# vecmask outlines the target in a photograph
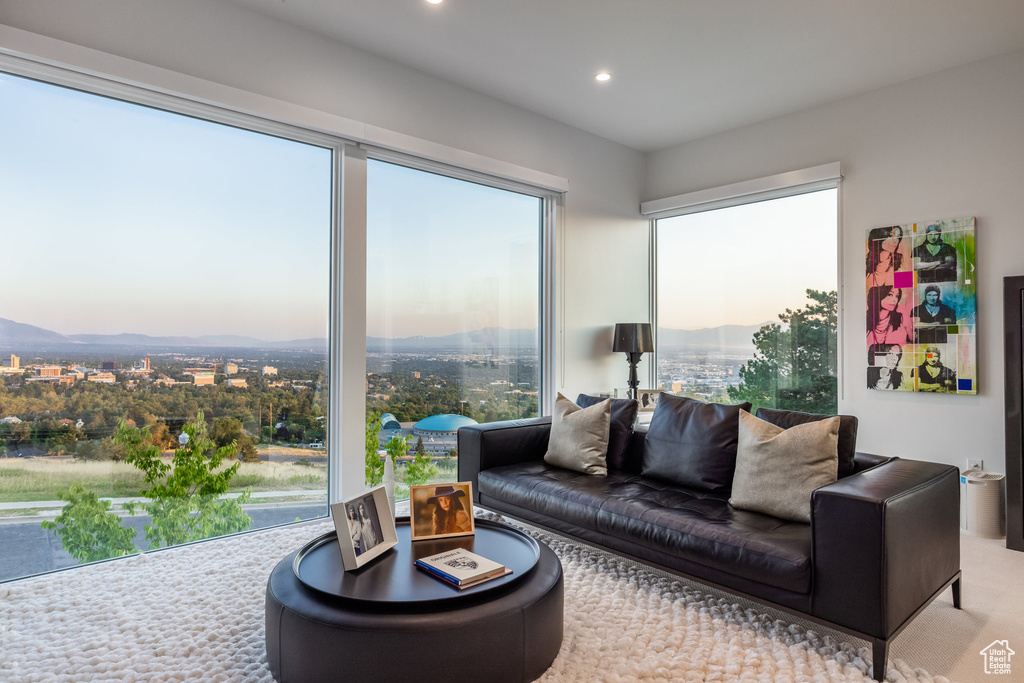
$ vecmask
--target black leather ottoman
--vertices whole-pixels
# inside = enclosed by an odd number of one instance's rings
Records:
[[[271,573],[266,592],[266,649],[271,672],[278,683],[315,683],[319,681],[405,681],[449,683],[454,680],[520,683],[536,679],[550,666],[561,647],[563,622],[563,580],[560,562],[551,550],[541,543],[535,565],[527,573],[480,592],[465,595],[425,575],[413,577],[445,590],[452,599],[369,602],[331,595],[311,588],[298,578],[293,563],[300,550],[283,559]],[[346,577],[373,589],[382,572],[367,572],[372,564]],[[394,555],[389,561],[401,567],[412,562],[407,540],[403,551],[402,534]],[[478,520],[478,536],[483,528]],[[504,561],[491,552],[491,558]]]

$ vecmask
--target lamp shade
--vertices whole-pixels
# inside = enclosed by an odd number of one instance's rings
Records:
[[[652,328],[651,323],[616,323],[614,333],[613,352],[640,353],[654,352]]]

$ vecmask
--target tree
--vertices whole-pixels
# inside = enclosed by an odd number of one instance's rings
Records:
[[[366,418],[365,435],[365,481],[367,486],[376,486],[380,484],[383,478],[384,464],[378,453],[380,449],[378,435],[381,426],[379,413],[375,411],[369,411]]]
[[[421,455],[426,453],[425,448],[422,437],[423,436],[419,436],[414,450],[417,455]]]
[[[837,322],[837,291],[825,292],[807,289],[807,296],[810,301],[804,308],[795,311],[788,309],[777,317],[788,327],[777,324],[764,325],[753,335],[754,357],[740,368],[741,384],[728,389],[729,398],[734,402],[749,401],[753,404],[752,410],[762,407],[776,408],[834,415],[837,410],[837,362],[835,353]]]
[[[433,464],[430,457],[424,452],[417,452],[412,461],[407,464],[404,471],[403,482],[409,486],[426,484],[430,479],[439,473],[438,467]]]
[[[134,553],[135,549],[133,542],[135,531],[129,527],[122,526],[121,518],[110,511],[111,500],[99,500],[95,492],[87,490],[78,482],[72,484],[69,490],[58,492],[59,498],[67,502],[62,511],[53,521],[42,521],[42,528],[53,531],[61,540],[62,546],[73,557],[81,562],[90,562]]]
[[[148,428],[132,428],[121,422],[114,440],[129,452],[126,461],[142,471],[149,486],[139,492],[150,501],[140,503],[126,502],[124,507],[131,515],[140,509],[151,515],[152,521],[144,527],[151,548],[174,545],[249,529],[251,519],[242,508],[252,493],[248,490],[236,498],[222,498],[239,467],[240,462],[218,471],[225,459],[233,458],[236,452],[235,444],[217,448],[208,435],[202,411],[198,412],[196,420],[186,423],[183,430],[182,446],[175,450],[171,465],[161,461],[159,449],[151,444]]]

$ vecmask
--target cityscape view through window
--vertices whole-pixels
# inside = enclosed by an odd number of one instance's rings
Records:
[[[379,483],[386,457],[396,464],[397,498],[407,497],[408,485],[457,481],[457,428],[470,423],[538,416],[541,361],[539,346],[542,212],[543,199],[372,159],[367,170],[367,407],[366,483]]]
[[[707,401],[734,403],[750,401],[754,406],[833,414],[837,411],[837,189],[830,189],[657,220],[656,226],[657,296],[657,388]]]
[[[0,219],[6,252],[0,275],[0,547],[0,580],[208,537],[327,514],[327,361],[332,229],[332,149],[0,73]]]

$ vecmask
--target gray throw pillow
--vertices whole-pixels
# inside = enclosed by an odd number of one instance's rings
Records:
[[[606,459],[608,447],[610,424],[610,400],[607,399],[587,408],[581,408],[560,393],[556,399],[552,416],[548,450],[544,457],[545,462],[551,465],[588,474],[607,475]]]
[[[736,466],[729,503],[736,508],[767,514],[782,519],[809,523],[811,519],[811,495],[814,490],[837,480],[838,466],[838,439],[840,420],[839,416],[798,425],[784,429],[742,411],[740,415]]]

